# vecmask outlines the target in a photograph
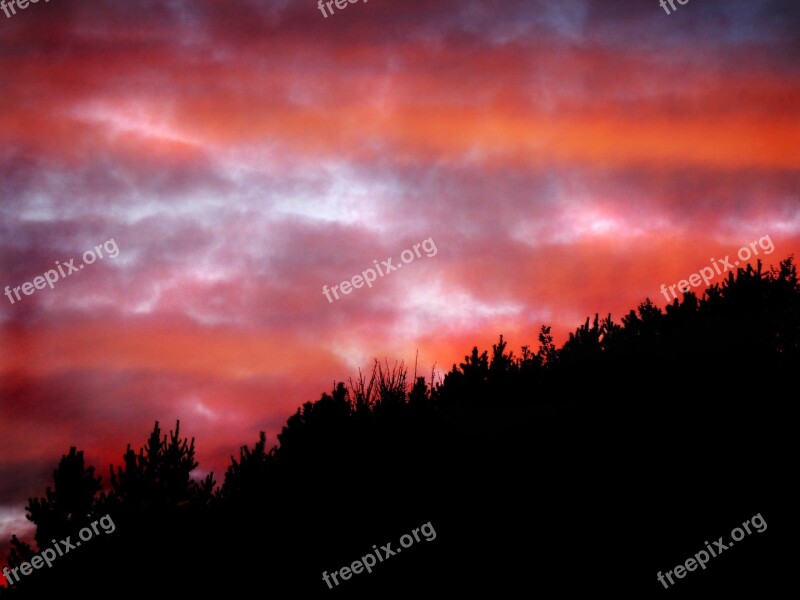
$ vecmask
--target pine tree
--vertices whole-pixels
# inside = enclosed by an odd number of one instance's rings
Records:
[[[47,487],[45,497],[29,499],[27,519],[34,523],[37,527],[35,538],[40,548],[51,543],[51,539],[61,539],[69,535],[74,535],[78,530],[87,525],[95,518],[95,512],[93,508],[95,496],[101,489],[101,478],[94,476],[94,467],[85,467],[83,451],[78,452],[75,447],[71,447],[69,454],[62,456],[57,469],[53,471],[54,488]]]

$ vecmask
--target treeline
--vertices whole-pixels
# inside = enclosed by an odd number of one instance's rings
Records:
[[[746,509],[780,528],[789,452],[789,407],[793,403],[800,356],[800,286],[791,257],[770,270],[747,265],[698,297],[690,292],[662,310],[647,300],[616,323],[611,317],[588,319],[557,349],[548,326],[540,328],[537,349],[524,345],[516,356],[502,336],[489,353],[476,348],[438,382],[408,373],[406,365],[375,362],[370,373],[338,385],[291,416],[272,446],[262,432],[254,446],[243,446],[218,483],[212,475],[195,481],[195,439],[181,436],[180,423],[166,435],[157,422],[144,447],[126,449],[121,466],[112,466],[105,480],[75,447],[61,459],[44,497],[30,499],[26,511],[36,527],[35,544],[40,550],[109,514],[117,527],[0,593],[5,598],[40,598],[69,589],[82,598],[135,594],[187,593],[210,597],[248,593],[354,595],[404,591],[517,593],[523,583],[530,590],[582,591],[587,581],[571,574],[599,570],[621,535],[608,522],[629,511],[616,528],[634,525],[660,540],[639,574],[622,573],[603,589],[628,590],[630,578],[668,569],[678,547],[703,541],[716,524],[722,533]],[[430,520],[439,535],[375,570],[329,590],[320,575],[345,566],[366,552]],[[772,563],[741,552],[759,567],[724,580],[722,567],[692,583],[698,589],[719,590],[722,584],[762,586]],[[31,560],[38,550],[14,537],[8,563],[11,569]],[[573,544],[576,538],[592,540],[588,555]],[[650,494],[633,505],[629,499],[646,488]]]

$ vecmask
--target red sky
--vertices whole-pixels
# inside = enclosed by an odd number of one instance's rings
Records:
[[[0,286],[13,288],[112,239],[120,251],[16,302],[0,296],[0,552],[13,531],[26,534],[25,499],[42,493],[60,456],[76,444],[104,475],[130,442],[141,446],[156,419],[167,429],[179,418],[184,432],[196,438],[201,470],[221,477],[229,456],[266,429],[270,443],[294,408],[369,366],[373,357],[412,362],[418,349],[420,373],[449,368],[476,344],[488,348],[502,332],[514,349],[535,342],[540,325],[552,324],[559,343],[590,314],[621,316],[649,296],[662,307],[661,283],[669,285],[767,235],[774,246],[767,265],[800,251],[800,9],[794,1],[692,1],[669,16],[653,1],[361,1],[325,19],[311,0],[113,2],[53,0],[0,19],[0,211]],[[437,250],[331,303],[321,291],[361,272],[430,238]]]

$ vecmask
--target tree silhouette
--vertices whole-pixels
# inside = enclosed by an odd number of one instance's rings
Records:
[[[224,475],[224,482],[218,493],[218,499],[232,503],[257,503],[265,500],[270,489],[268,483],[273,476],[275,457],[275,448],[266,449],[266,434],[262,431],[259,435],[259,439],[251,451],[246,445],[240,448],[239,461],[231,456],[231,464]]]
[[[213,474],[209,474],[199,485],[189,475],[198,465],[195,459],[195,439],[180,438],[180,421],[176,421],[176,429],[163,437],[157,420],[147,443],[136,454],[129,444],[123,457],[124,467],[110,467],[111,491],[104,500],[108,508],[120,508],[123,512],[137,514],[149,511],[163,511],[193,503],[204,504],[208,502],[213,492]]]
[[[113,467],[107,491],[75,448],[62,458],[44,498],[31,499],[27,508],[39,548],[75,532],[93,518],[109,513],[121,530],[57,564],[0,594],[25,600],[59,592],[68,580],[83,598],[100,597],[123,585],[126,593],[148,596],[159,581],[159,593],[182,593],[210,597],[245,596],[255,586],[285,598],[321,593],[356,597],[403,592],[516,594],[534,568],[536,590],[551,585],[561,592],[591,589],[617,567],[607,562],[633,546],[612,547],[621,527],[640,528],[659,542],[652,551],[659,569],[686,558],[686,540],[703,539],[760,510],[767,520],[788,527],[783,507],[792,455],[791,397],[782,390],[800,368],[800,287],[792,256],[776,268],[742,267],[699,297],[690,291],[661,310],[647,298],[617,323],[610,317],[588,319],[557,349],[549,326],[541,326],[536,353],[527,345],[515,356],[502,334],[490,353],[475,348],[438,383],[414,376],[410,390],[405,363],[374,362],[371,374],[341,383],[288,418],[275,446],[268,448],[265,432],[233,457],[216,494],[212,473],[197,483],[194,439],[181,438],[179,426],[163,437],[157,421],[147,443],[136,453],[129,443],[121,466]],[[691,584],[701,591],[728,589],[766,594],[782,556],[776,543],[762,542],[762,554],[740,550],[749,568],[726,567],[721,560]],[[420,542],[397,558],[330,591],[319,576],[348,564],[378,543],[388,541],[429,520],[443,533],[434,545]],[[13,536],[9,566],[29,561],[37,551]],[[92,573],[91,583],[65,577],[80,559]],[[630,584],[622,573],[608,588],[628,591]],[[651,473],[658,473],[650,495],[640,493]]]
[[[96,518],[96,514],[93,508],[94,498],[101,488],[101,477],[94,477],[95,467],[86,467],[83,452],[71,447],[69,453],[63,456],[53,474],[54,488],[47,487],[44,498],[31,498],[26,509],[28,513],[27,518],[37,526],[35,538],[39,547],[49,545],[52,539],[61,539],[76,532]]]

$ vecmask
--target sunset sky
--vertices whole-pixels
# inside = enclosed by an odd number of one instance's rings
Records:
[[[142,446],[155,420],[196,437],[201,475],[213,469],[219,482],[231,455],[265,429],[270,443],[296,407],[367,368],[374,357],[419,362],[420,374],[449,369],[475,346],[488,349],[501,333],[514,349],[536,342],[540,325],[552,324],[558,344],[590,314],[621,316],[648,297],[664,307],[660,289],[767,235],[775,246],[767,266],[800,251],[800,8],[796,1],[692,0],[668,16],[655,0],[358,1],[324,19],[314,0],[48,1],[0,18],[0,230],[0,287],[10,286],[13,300],[0,295],[0,551],[4,557],[10,533],[31,534],[23,513],[27,497],[42,494],[61,455],[77,445],[107,480],[108,463],[119,463],[127,442]],[[347,279],[430,238],[437,249],[331,303],[321,291]],[[12,290],[28,281],[112,239],[120,251],[17,300]]]

